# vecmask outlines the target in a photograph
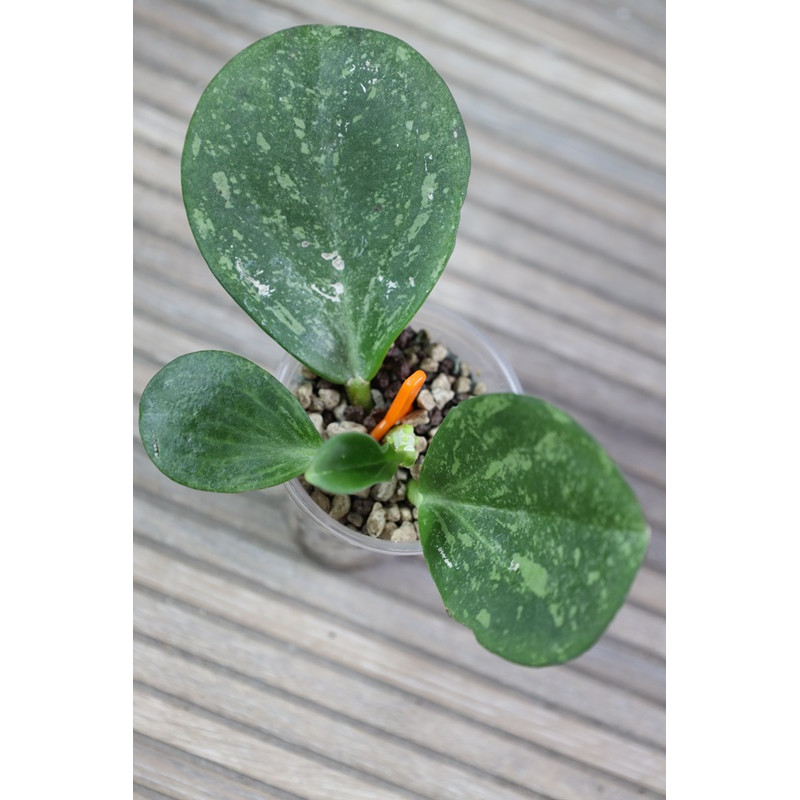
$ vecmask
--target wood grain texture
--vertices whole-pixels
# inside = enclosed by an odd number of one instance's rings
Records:
[[[134,797],[141,798],[548,798],[554,800],[659,797],[665,795],[665,352],[664,2],[639,0],[622,5],[581,0],[411,0],[402,4],[378,0],[279,0],[137,0],[134,4],[134,357],[133,372],[134,556]],[[450,85],[470,134],[473,168],[456,250],[431,299],[468,317],[507,355],[527,391],[565,408],[610,451],[638,494],[653,530],[650,550],[624,606],[598,645],[570,664],[535,671],[504,662],[481,650],[469,632],[447,617],[422,559],[384,559],[355,571],[327,571],[303,555],[287,522],[286,499],[280,488],[236,495],[204,494],[173,484],[151,465],[138,440],[136,417],[141,390],[160,367],[182,353],[208,348],[232,350],[272,370],[283,354],[231,300],[205,266],[191,235],[180,195],[180,154],[189,118],[206,83],[240,48],[281,28],[313,22],[371,27],[399,36],[424,54]]]

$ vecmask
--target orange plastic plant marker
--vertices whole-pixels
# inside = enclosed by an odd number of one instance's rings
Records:
[[[371,430],[370,435],[379,442],[392,426],[410,412],[414,401],[425,383],[427,376],[423,370],[417,370],[408,378],[403,383],[383,419]]]

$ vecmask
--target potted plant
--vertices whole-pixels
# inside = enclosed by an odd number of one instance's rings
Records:
[[[224,66],[203,93],[188,128],[182,162],[182,189],[190,225],[205,260],[224,288],[259,325],[312,374],[343,388],[348,405],[371,413],[373,381],[390,350],[434,286],[452,251],[470,169],[469,146],[461,117],[447,86],[420,54],[393,36],[360,28],[309,25],[284,30],[253,43]],[[472,629],[481,645],[511,661],[536,666],[563,662],[580,654],[597,640],[623,602],[646,550],[649,531],[635,496],[606,452],[569,415],[539,399],[507,392],[481,394],[450,405],[427,449],[418,477],[407,486],[417,510],[421,549],[449,614]],[[324,439],[297,398],[272,375],[243,357],[220,350],[183,355],[162,368],[147,385],[140,402],[140,436],[153,463],[172,480],[204,491],[237,492],[273,486],[300,477],[335,494],[359,492],[416,463],[418,455],[414,429],[401,422],[426,376],[409,375],[397,395],[395,412],[368,432],[347,432]]]
[[[368,565],[382,554],[422,556],[418,527],[414,523],[410,538],[408,520],[412,520],[417,510],[407,499],[408,478],[416,478],[424,457],[422,453],[408,475],[402,468],[395,475],[395,491],[385,484],[377,484],[362,497],[328,497],[299,478],[285,484],[288,497],[287,511],[290,528],[302,550],[317,561],[328,566],[345,568]],[[424,451],[449,407],[464,399],[462,392],[478,391],[522,393],[522,387],[510,366],[481,331],[472,326],[460,315],[427,301],[412,319],[411,328],[428,335],[426,353],[441,358],[444,343],[457,343],[457,363],[438,365],[434,359],[424,358],[420,363],[429,371],[425,386],[431,387],[446,380],[438,370],[455,373],[448,375],[455,398],[449,401],[449,395],[421,397],[414,411],[406,419],[413,424],[419,450]],[[395,385],[387,387],[385,399],[377,398],[377,408],[364,420],[360,414],[341,413],[340,407],[333,412],[313,413],[321,404],[308,397],[309,384],[303,374],[309,372],[288,354],[278,365],[276,376],[298,394],[325,435],[337,427],[335,418],[343,416],[359,419],[370,425],[390,404],[396,393]],[[385,513],[385,524],[379,532],[374,519],[376,512]],[[385,366],[371,383],[380,391]],[[416,370],[416,364],[400,371],[399,378]],[[341,548],[342,539],[354,547]],[[325,423],[332,418],[334,423],[325,430]],[[474,372],[476,377],[472,384],[468,376]],[[366,433],[369,429],[364,424],[360,429]],[[402,335],[399,344],[403,344],[407,337]]]

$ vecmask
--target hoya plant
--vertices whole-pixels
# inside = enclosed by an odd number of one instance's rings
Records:
[[[392,344],[433,289],[452,252],[470,170],[469,144],[461,117],[447,85],[421,55],[398,38],[362,28],[308,25],[284,30],[255,42],[226,64],[204,91],[189,125],[181,164],[183,196],[190,225],[204,259],[223,287],[268,335],[316,375],[346,388],[349,402],[370,407],[370,384]],[[416,503],[422,551],[449,614],[472,629],[481,645],[507,659],[526,665],[548,665],[574,658],[598,640],[624,600],[647,547],[648,527],[633,492],[605,451],[568,415],[540,399],[514,394],[489,394],[464,400],[447,414],[432,441],[410,495]],[[324,441],[295,396],[267,371],[241,356],[220,350],[184,354],[165,366],[148,383],[140,402],[140,438],[154,464],[172,480],[203,491],[238,492],[273,486],[300,476],[328,492],[351,493],[385,480],[416,459],[413,430],[401,420],[425,376],[412,375],[374,435],[347,432]]]

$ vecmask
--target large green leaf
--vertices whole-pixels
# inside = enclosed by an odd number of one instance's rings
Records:
[[[200,99],[188,130],[182,160],[183,195],[190,224],[204,258],[225,289],[270,336],[315,372],[336,383],[372,378],[391,344],[433,288],[452,251],[470,168],[469,147],[461,118],[448,88],[430,65],[414,49],[390,35],[358,28],[309,25],[283,30],[253,44],[232,59],[211,82]]]
[[[481,645],[507,659],[529,665],[561,663],[580,654],[599,638],[624,600],[647,547],[649,531],[636,498],[613,462],[598,444],[568,415],[540,400],[518,395],[497,394],[468,399],[449,413],[429,446],[420,476],[419,528],[424,554],[449,614],[472,629]]]
[[[149,382],[141,398],[139,424],[141,440],[153,463],[173,481],[198,489],[221,492],[236,492],[276,485],[302,474],[323,441],[299,403],[283,385],[262,368],[240,356],[221,351],[201,351],[179,357],[162,368]]]

